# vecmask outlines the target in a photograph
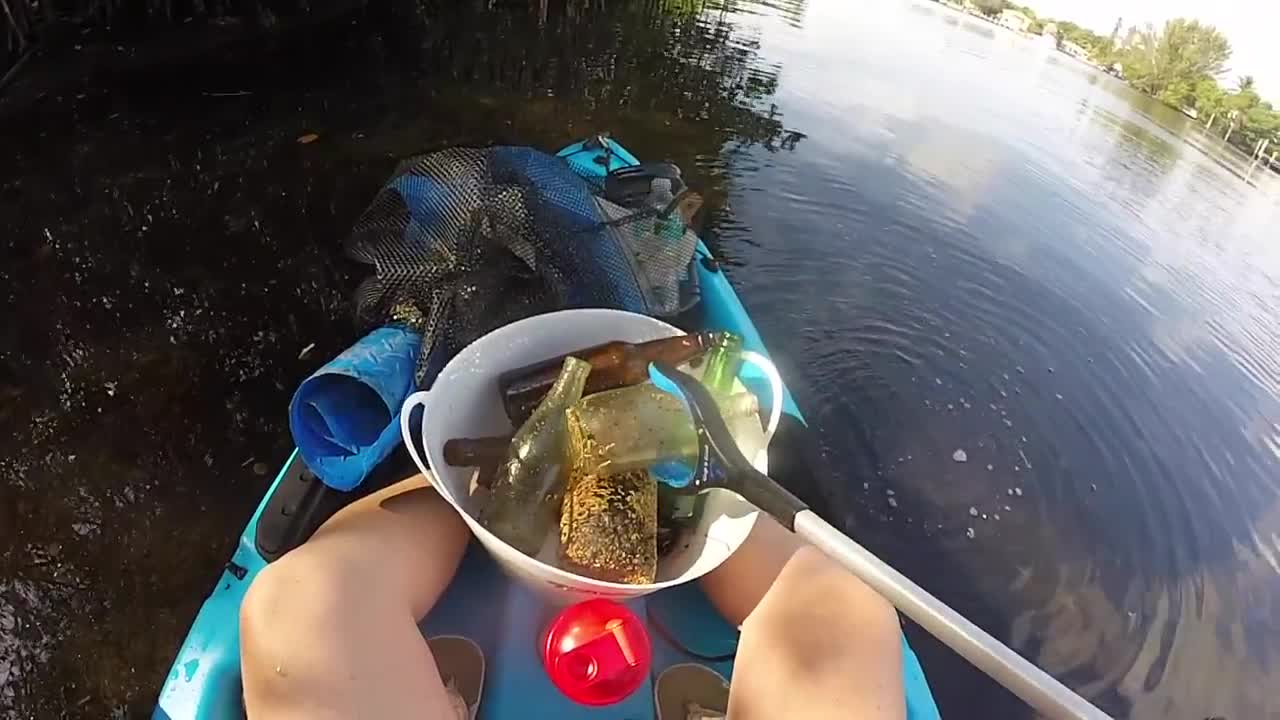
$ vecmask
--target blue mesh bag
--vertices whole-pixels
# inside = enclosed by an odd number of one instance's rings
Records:
[[[671,209],[677,205],[667,188],[656,185],[652,194],[624,206],[605,198],[603,184],[579,177],[565,160],[528,147],[452,148],[403,161],[357,222],[345,248],[350,256],[372,268],[356,295],[356,315],[366,326],[400,325],[422,335],[416,381],[421,388],[430,385],[427,358],[449,357],[488,331],[524,317],[564,308],[607,307],[661,317],[673,316],[690,302],[685,284],[697,239]]]

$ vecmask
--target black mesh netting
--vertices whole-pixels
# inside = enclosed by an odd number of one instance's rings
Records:
[[[346,248],[352,258],[372,266],[374,274],[362,283],[356,294],[356,315],[363,325],[405,324],[424,334],[416,378],[420,385],[429,385],[440,365],[464,346],[493,329],[522,318],[562,308],[607,306],[660,317],[676,314],[690,299],[690,263],[697,239],[673,208],[669,187],[655,180],[652,194],[634,207],[623,207],[603,197],[603,186],[576,175],[564,160],[529,148],[500,147],[483,149],[454,148],[404,161],[356,223]]]

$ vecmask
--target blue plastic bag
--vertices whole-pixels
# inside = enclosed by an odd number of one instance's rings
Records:
[[[289,422],[294,441],[307,465],[328,486],[345,491],[358,486],[380,462],[390,454],[401,440],[398,419],[403,400],[414,390],[414,371],[421,345],[421,335],[401,328],[385,327],[373,331],[309,377],[297,389],[290,405]]]

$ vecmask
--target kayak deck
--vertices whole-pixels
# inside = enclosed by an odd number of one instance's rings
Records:
[[[476,641],[485,652],[487,665],[484,695],[478,715],[483,718],[551,717],[560,718],[653,718],[654,710],[652,681],[665,668],[678,663],[701,662],[728,678],[732,672],[732,655],[736,647],[737,631],[722,620],[695,586],[689,585],[624,603],[643,620],[653,646],[653,669],[643,686],[623,701],[600,709],[577,704],[555,689],[542,667],[538,646],[541,634],[559,608],[546,605],[541,598],[522,584],[510,582],[478,543],[471,543],[455,580],[421,626],[425,636],[460,633]],[[700,660],[680,651],[668,637],[707,657],[724,657],[720,662]]]
[[[580,706],[558,692],[543,670],[537,646],[542,632],[557,610],[532,591],[506,577],[478,543],[472,542],[449,588],[420,625],[425,637],[462,634],[478,643],[486,655],[486,671],[479,717],[486,720],[538,717],[648,720],[656,716],[652,680],[672,664],[698,662],[731,679],[738,632],[721,618],[694,582],[627,602],[644,624],[653,644],[653,668],[644,686],[620,703],[603,707]],[[163,686],[153,717],[157,720],[230,720],[243,718],[239,658],[239,606],[249,585],[267,563],[307,539],[318,525],[341,506],[415,471],[401,452],[387,460],[379,475],[351,493],[339,493],[320,485],[295,451],[285,464],[240,537],[235,553],[197,616]],[[764,344],[737,296],[701,240],[694,261],[702,297],[693,323],[699,329],[726,329],[743,336],[745,348],[767,354]],[[789,393],[784,395],[783,423],[770,448],[770,464],[778,478],[810,475],[803,450],[807,430]],[[607,171],[639,162],[614,140],[599,139],[571,145],[559,153],[583,176],[602,177]],[[919,663],[903,638],[903,650],[908,718],[919,720],[939,717]],[[764,378],[744,375],[743,381],[761,397],[768,397]]]

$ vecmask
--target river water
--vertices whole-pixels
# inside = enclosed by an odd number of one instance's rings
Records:
[[[708,199],[701,231],[718,253],[843,476],[824,489],[822,512],[907,574],[1116,716],[1140,718],[1279,718],[1280,640],[1280,291],[1280,181],[1249,166],[1188,120],[1052,49],[931,3],[887,0],[589,3],[551,3],[545,19],[518,4],[459,3],[447,9],[400,3],[208,48],[98,43],[34,61],[0,102],[0,208],[6,229],[0,287],[0,717],[144,717],[186,628],[268,480],[259,473],[289,452],[283,411],[295,383],[354,337],[346,300],[356,278],[337,246],[398,157],[448,144],[506,142],[552,148],[606,128],[642,157],[674,159]],[[1030,717],[1018,701],[913,628],[908,630],[947,718]]]

